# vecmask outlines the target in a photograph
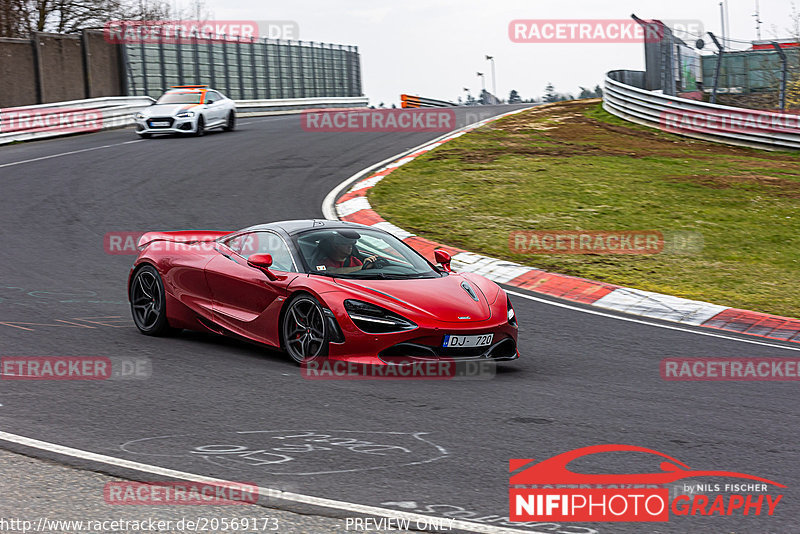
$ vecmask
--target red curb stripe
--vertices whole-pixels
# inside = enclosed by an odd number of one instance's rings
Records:
[[[363,189],[356,191],[350,191],[344,194],[336,203],[339,204],[355,198],[361,197],[365,197],[368,189]]]
[[[511,280],[507,284],[517,287],[539,293],[588,304],[593,303],[619,287],[579,278],[537,270],[532,270]]]
[[[702,326],[723,330],[741,333],[779,340],[800,342],[800,321],[795,319],[739,309],[729,308],[716,315],[702,324]]]
[[[377,223],[387,222],[379,216],[372,210],[364,209],[341,218],[343,220],[371,226]]]

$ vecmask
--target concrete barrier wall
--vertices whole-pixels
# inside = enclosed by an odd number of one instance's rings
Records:
[[[123,85],[121,68],[122,64],[119,46],[107,43],[101,33],[87,32],[84,38],[84,44],[86,49],[89,81],[89,98],[122,95],[124,90]]]
[[[43,103],[85,98],[83,75],[82,43],[79,36],[58,36],[39,34],[34,39],[40,59],[41,67],[40,71],[42,92],[41,97]]]
[[[14,39],[0,38],[0,108],[24,106],[105,96],[119,96],[123,94],[120,70],[119,46],[105,42],[102,32],[86,32],[82,35],[61,35],[41,33],[35,34],[32,39]]]
[[[32,41],[20,39],[0,39],[0,108],[37,103],[37,88]]]

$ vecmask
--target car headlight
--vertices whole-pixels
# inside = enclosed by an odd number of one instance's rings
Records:
[[[352,299],[346,299],[344,303],[345,308],[356,326],[363,331],[369,333],[386,333],[417,329],[417,325],[411,321],[399,315],[380,307],[363,301]]]
[[[178,118],[190,118],[195,116],[195,113],[192,111],[181,111],[176,114],[177,119]]]
[[[517,326],[517,321],[515,316],[515,312],[512,306],[510,300],[510,298],[507,294],[507,317],[509,324],[514,325],[512,326]]]
[[[134,114],[134,117],[137,119],[144,119],[145,117],[145,116],[142,112],[138,112]]]

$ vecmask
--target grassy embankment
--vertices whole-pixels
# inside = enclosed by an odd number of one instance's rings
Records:
[[[800,155],[725,146],[690,139],[627,123],[603,111],[597,102],[573,102],[537,108],[497,121],[448,143],[395,171],[370,192],[370,203],[384,218],[407,230],[438,242],[552,271],[741,308],[800,318],[800,300],[795,293],[800,279]],[[672,250],[668,241],[665,253],[650,255],[546,255],[513,253],[509,246],[509,233],[516,230],[660,230],[669,240],[674,232],[691,232],[703,238],[700,250]]]

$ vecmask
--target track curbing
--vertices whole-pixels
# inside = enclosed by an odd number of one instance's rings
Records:
[[[387,221],[372,209],[367,198],[368,191],[397,168],[449,141],[491,122],[528,109],[524,108],[483,120],[446,134],[435,140],[395,156],[363,170],[342,183],[326,196],[322,207],[326,217],[373,226],[389,231],[431,260],[435,249],[442,248],[451,252],[454,268],[479,274],[500,283],[561,299],[640,316],[771,339],[800,343],[800,319],[786,317],[728,307],[711,303],[640,290],[541,270],[512,262],[489,257],[434,242],[415,235]]]

